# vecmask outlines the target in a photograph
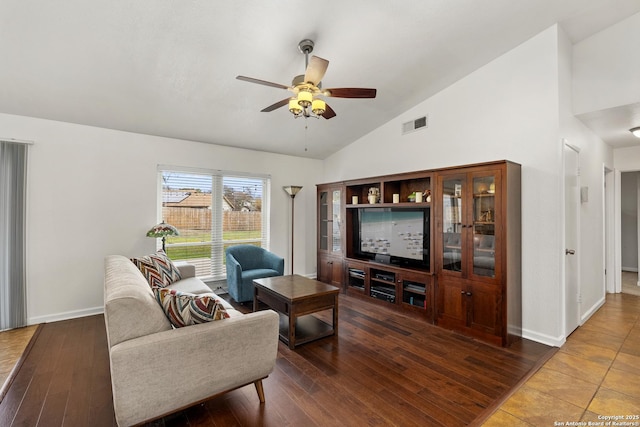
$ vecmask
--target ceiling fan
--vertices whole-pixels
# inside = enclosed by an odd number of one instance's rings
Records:
[[[376,98],[376,89],[362,88],[339,88],[321,89],[321,81],[328,67],[329,61],[314,55],[309,59],[309,55],[313,50],[314,44],[312,40],[304,39],[298,45],[299,51],[305,55],[305,74],[294,77],[290,86],[244,76],[236,76],[238,80],[289,90],[294,93],[293,97],[288,97],[261,110],[263,112],[270,112],[286,105],[290,106],[289,111],[296,117],[323,117],[328,120],[336,115],[335,111],[320,97],[349,98]]]

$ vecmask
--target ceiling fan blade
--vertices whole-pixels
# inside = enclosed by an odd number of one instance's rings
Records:
[[[336,116],[336,114],[334,110],[327,104],[325,102],[325,111],[322,115],[325,119],[329,119]]]
[[[327,96],[339,98],[376,98],[376,89],[364,88],[332,88],[330,89],[324,89],[323,91],[326,97]]]
[[[253,78],[244,76],[237,76],[236,79],[252,83],[260,84],[263,85],[288,90],[290,86],[287,86],[277,83],[270,82],[263,80]]]
[[[276,109],[283,107],[283,106],[288,104],[290,98],[288,97],[269,106],[261,110],[261,112],[270,112]]]
[[[311,56],[311,59],[309,63],[305,72],[305,82],[310,82],[316,86],[320,83],[326,72],[329,62],[329,61],[319,57],[315,56]]]

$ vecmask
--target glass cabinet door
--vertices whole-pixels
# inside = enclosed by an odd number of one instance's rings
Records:
[[[464,177],[451,177],[442,179],[442,235],[440,236],[443,250],[442,253],[442,265],[444,270],[461,272],[463,264],[463,251],[462,232],[464,218],[463,217],[463,201],[465,181]]]
[[[329,193],[326,191],[321,191],[319,197],[319,206],[320,204],[319,212],[319,248],[322,250],[328,250],[329,240],[329,205],[328,201]]]
[[[319,250],[332,254],[338,255],[342,250],[342,232],[341,225],[342,189],[328,189],[320,191],[318,195],[319,211],[319,229],[318,238]]]
[[[495,232],[496,210],[495,195],[496,181],[495,176],[473,177],[473,274],[478,276],[489,277],[495,277]]]
[[[341,212],[341,190],[332,190],[332,204],[331,208],[332,212],[332,244],[331,251],[335,253],[341,251],[341,220],[340,216]]]

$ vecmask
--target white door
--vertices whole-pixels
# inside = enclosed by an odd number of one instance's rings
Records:
[[[579,255],[578,251],[579,243],[580,211],[580,186],[579,163],[579,149],[565,142],[564,149],[565,218],[565,249],[564,253],[565,261],[565,338],[579,326],[580,312]]]

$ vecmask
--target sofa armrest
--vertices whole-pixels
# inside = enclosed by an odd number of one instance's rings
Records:
[[[284,258],[281,257],[271,252],[265,252],[264,256],[264,260],[271,269],[278,271],[280,275],[284,275]]]
[[[241,283],[242,268],[240,264],[233,255],[227,252],[226,257],[226,266],[227,278],[228,282],[235,283]]]
[[[195,265],[189,263],[185,261],[176,261],[178,262],[174,262],[174,264],[179,271],[183,279],[187,278],[196,277],[195,270],[196,272]]]
[[[110,352],[114,404],[118,425],[130,425],[169,413],[225,391],[250,383],[268,376],[274,368],[277,355],[278,339],[278,316],[273,310],[266,310],[227,319],[170,330],[123,342],[113,347]]]

